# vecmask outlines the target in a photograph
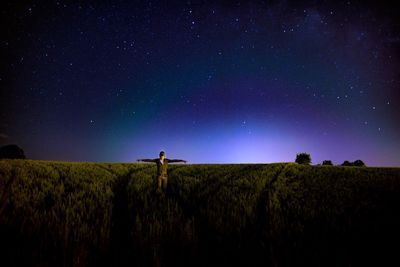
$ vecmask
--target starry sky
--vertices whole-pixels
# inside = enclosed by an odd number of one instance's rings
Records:
[[[28,158],[46,160],[110,162],[129,162],[141,158],[156,158],[160,150],[165,150],[167,158],[181,158],[193,163],[265,163],[294,161],[297,153],[304,152],[310,153],[314,165],[330,159],[334,164],[361,159],[369,166],[400,166],[400,52],[400,21],[397,9],[384,1],[348,1],[110,1],[101,4],[97,1],[10,1],[1,5],[0,119],[0,145],[17,144],[23,148]]]

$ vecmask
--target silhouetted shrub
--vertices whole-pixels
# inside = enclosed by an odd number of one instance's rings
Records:
[[[26,159],[23,149],[16,145],[8,145],[0,147],[0,159]]]
[[[304,153],[300,153],[296,155],[296,159],[295,162],[299,164],[309,165],[311,162],[311,158],[310,154]]]
[[[328,165],[332,166],[333,164],[331,160],[324,160],[322,164],[323,165]]]
[[[343,162],[342,166],[349,166],[364,167],[366,166],[364,162],[361,160],[357,160],[353,162],[345,161]]]
[[[352,165],[354,166],[361,167],[365,167],[366,166],[364,162],[361,160],[357,160],[355,161],[354,161]]]

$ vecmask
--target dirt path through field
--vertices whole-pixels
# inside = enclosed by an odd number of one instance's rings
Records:
[[[130,262],[129,255],[130,255],[129,250],[132,246],[131,230],[130,213],[128,206],[128,195],[127,188],[130,180],[135,173],[142,171],[146,169],[152,168],[153,166],[145,167],[131,170],[123,176],[118,177],[118,181],[116,186],[114,190],[114,195],[112,216],[111,221],[112,223],[110,231],[110,264],[116,266],[120,266],[124,264],[122,263]]]

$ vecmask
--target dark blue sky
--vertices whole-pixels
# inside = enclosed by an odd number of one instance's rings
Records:
[[[393,6],[374,1],[189,1],[168,2],[148,1],[115,2],[106,4],[59,1],[7,3],[1,10],[0,129],[0,144],[19,144],[31,159],[81,161],[133,161],[138,158],[157,157],[159,150],[165,150],[168,158],[184,158],[191,163],[221,163],[294,161],[296,153],[309,152],[315,165],[328,158],[338,165],[345,160],[362,159],[369,166],[400,166],[400,137],[399,124],[400,106],[399,69],[400,25],[399,14]]]

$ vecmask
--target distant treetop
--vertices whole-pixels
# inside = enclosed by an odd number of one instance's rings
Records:
[[[322,165],[327,165],[332,166],[333,164],[331,160],[324,160],[322,163]]]
[[[342,164],[342,166],[352,166],[352,163],[346,160],[346,162],[345,160]]]
[[[353,166],[364,167],[366,166],[364,162],[361,160],[357,160],[353,162]]]
[[[310,165],[311,163],[311,158],[310,154],[304,153],[300,153],[296,155],[296,159],[295,162],[299,164]]]
[[[364,167],[366,166],[364,162],[361,160],[357,160],[353,162],[350,162],[346,160],[346,161],[343,162],[342,166],[349,166]]]
[[[8,145],[0,147],[0,159],[26,159],[23,149],[16,145]]]

